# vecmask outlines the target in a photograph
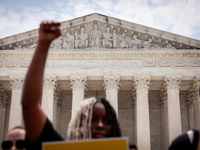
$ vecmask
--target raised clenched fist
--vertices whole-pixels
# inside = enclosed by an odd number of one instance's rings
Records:
[[[51,21],[44,21],[40,24],[39,33],[39,40],[42,42],[51,43],[54,39],[58,38],[61,34],[60,28],[60,24],[59,22]]]

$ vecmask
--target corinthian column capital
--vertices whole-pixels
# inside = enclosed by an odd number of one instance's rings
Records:
[[[104,78],[104,82],[103,87],[104,85],[104,90],[112,89],[116,89],[119,90],[119,86],[122,85],[118,82],[120,81],[120,76],[118,75],[105,75]]]
[[[148,90],[150,87],[150,82],[151,78],[150,75],[134,75],[133,82],[134,80],[133,86],[137,89],[135,90],[146,89]]]
[[[9,77],[10,83],[10,88],[13,90],[21,90],[24,82],[24,76],[19,76],[21,75],[17,76],[11,76]]]
[[[46,75],[45,77],[44,75],[43,81],[44,85],[43,83],[43,88],[46,90],[53,89],[51,88],[55,89],[55,85],[57,81],[57,79],[55,75]]]
[[[197,75],[194,80],[193,88],[198,92],[199,92],[200,82],[200,75]]]
[[[71,86],[72,90],[84,89],[85,90],[87,85],[86,80],[87,82],[87,79],[85,75],[74,75],[70,76],[71,85],[73,86]]]
[[[200,75],[199,75],[195,77],[193,81],[193,83],[189,89],[187,94],[186,97],[186,101],[188,106],[192,106],[193,102],[198,99],[199,93],[200,79]]]
[[[200,75],[197,75],[194,80],[194,82],[196,82],[200,87]]]
[[[167,90],[179,90],[181,83],[181,75],[169,75],[165,76],[164,80],[166,85]]]

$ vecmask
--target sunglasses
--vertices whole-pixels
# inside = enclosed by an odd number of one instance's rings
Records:
[[[3,150],[4,148],[5,150],[8,149],[12,148],[12,147],[14,143],[11,141],[3,141],[1,146]],[[22,149],[26,147],[25,141],[23,140],[19,140],[15,142],[15,145],[17,149]]]

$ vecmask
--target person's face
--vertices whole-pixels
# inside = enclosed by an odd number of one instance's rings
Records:
[[[23,140],[25,140],[25,130],[21,129],[14,129],[10,131],[7,135],[5,141],[11,141],[12,143],[12,147],[9,149],[6,150],[17,150],[18,148],[16,146],[16,141]],[[25,148],[24,148],[20,150],[25,150]]]
[[[92,122],[91,126],[92,138],[101,138],[110,137],[111,135],[111,118],[109,118],[106,112],[105,106],[102,103],[98,102],[94,104],[93,109]]]
[[[81,33],[84,33],[84,28],[81,28]]]

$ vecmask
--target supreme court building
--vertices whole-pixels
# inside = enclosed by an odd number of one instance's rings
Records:
[[[167,32],[111,17],[95,13],[89,15],[66,21],[61,23],[62,36],[53,42],[49,52],[45,70],[43,93],[41,101],[41,106],[49,118],[53,123],[57,131],[65,138],[68,124],[78,104],[85,98],[94,96],[97,97],[106,97],[114,108],[117,114],[123,136],[129,137],[129,141],[136,144],[142,150],[166,150],[171,142],[176,136],[194,128],[200,128],[200,101],[198,93],[200,82],[200,41],[190,38]],[[23,124],[20,102],[24,79],[36,46],[38,38],[38,29],[37,29],[0,39],[0,142],[4,139],[7,131],[17,125]]]

